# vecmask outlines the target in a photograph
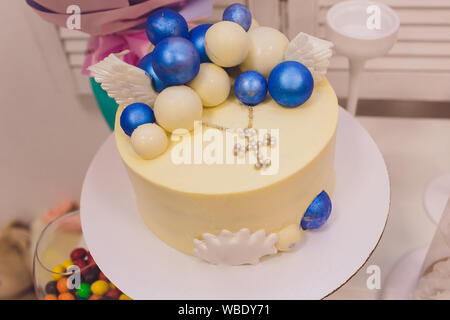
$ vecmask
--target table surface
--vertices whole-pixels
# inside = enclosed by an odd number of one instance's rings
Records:
[[[434,178],[450,171],[450,119],[431,119],[368,117],[356,117],[373,137],[385,159],[390,177],[391,189],[391,207],[389,219],[383,236],[378,246],[371,257],[355,276],[342,287],[326,299],[379,299],[383,288],[383,284],[392,269],[402,256],[417,248],[427,246],[431,241],[437,226],[431,221],[424,208],[423,197],[428,182]],[[369,273],[367,268],[372,265],[379,266],[381,273],[381,289],[371,289],[367,287],[367,280],[373,271]]]

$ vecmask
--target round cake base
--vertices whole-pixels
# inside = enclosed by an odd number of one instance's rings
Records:
[[[296,250],[265,257],[258,265],[228,266],[211,265],[195,257],[184,254],[170,247],[160,240],[145,226],[138,212],[132,187],[115,145],[114,136],[110,136],[99,150],[89,168],[84,182],[81,199],[81,218],[85,240],[98,265],[108,278],[133,299],[320,299],[332,293],[349,280],[365,263],[377,245],[384,230],[389,211],[390,197],[390,188],[388,175],[382,155],[369,135],[354,118],[341,108],[337,133],[336,158],[336,181],[332,215],[326,225],[319,230],[308,232]]]

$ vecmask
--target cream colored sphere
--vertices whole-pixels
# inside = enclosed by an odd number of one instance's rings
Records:
[[[253,18],[252,17],[252,22],[250,27],[249,30],[251,30],[260,26],[259,22],[255,19]]]
[[[138,126],[133,132],[131,136],[131,144],[134,150],[141,158],[149,160],[155,158],[161,154],[167,149],[168,145],[168,140],[166,132],[159,126],[154,123],[148,123]]]
[[[281,251],[288,251],[294,249],[300,241],[304,232],[305,231],[301,230],[299,225],[297,224],[293,224],[288,226],[281,230],[278,234],[278,240],[276,244],[277,249]]]
[[[172,132],[177,129],[186,129],[190,131],[194,128],[194,121],[201,120],[203,108],[201,100],[198,94],[194,90],[187,86],[174,86],[164,89],[157,97],[154,106],[154,112],[157,123],[167,131]]]
[[[289,42],[288,38],[281,32],[273,28],[263,26],[252,29],[248,33],[250,40],[250,45],[248,54],[246,58],[240,66],[241,70],[244,71],[252,70],[260,73],[267,78],[274,67],[284,60],[284,55]]]
[[[213,107],[220,104],[226,100],[230,92],[231,86],[230,79],[226,71],[222,68],[212,63],[201,63],[198,75],[187,85],[190,87],[198,94],[201,99],[203,106],[208,107]]]
[[[212,25],[207,31],[205,35],[205,49],[207,54],[211,61],[220,66],[225,67],[232,67],[241,64],[247,56],[249,48],[249,37],[246,31],[238,24],[230,21],[222,21]]]

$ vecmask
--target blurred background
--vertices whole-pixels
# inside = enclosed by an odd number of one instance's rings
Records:
[[[5,13],[0,21],[0,34],[4,45],[1,54],[2,68],[0,91],[2,102],[0,124],[0,226],[16,217],[28,222],[66,201],[79,201],[82,182],[91,159],[110,131],[99,110],[87,77],[80,74],[89,35],[77,31],[62,29],[45,22],[30,9],[24,1],[0,1],[0,11]],[[391,216],[385,236],[370,261],[385,266],[386,273],[398,257],[406,251],[431,240],[435,226],[427,217],[422,204],[423,193],[429,180],[450,170],[450,0],[380,0],[396,10],[401,22],[398,41],[387,56],[371,60],[367,63],[361,87],[357,115],[361,122],[372,135],[383,153],[390,173],[392,193]],[[281,29],[291,40],[300,30],[320,37],[325,37],[325,18],[328,8],[339,0],[214,0],[213,15],[207,20],[212,22],[220,20],[225,7],[236,2],[246,4],[260,24]],[[345,57],[334,55],[327,76],[338,94],[341,105],[346,105],[348,62]],[[364,269],[338,297],[348,297],[357,294],[361,297],[374,298],[377,294],[357,286],[365,281]]]

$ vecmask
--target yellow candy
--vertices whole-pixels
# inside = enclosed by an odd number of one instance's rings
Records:
[[[124,294],[122,294],[119,296],[119,300],[133,300],[131,298]]]
[[[65,260],[62,264],[63,267],[67,270],[70,266],[74,265],[73,261],[69,259],[67,260]]]
[[[54,267],[52,271],[54,272],[51,276],[53,280],[57,281],[63,277],[64,276],[59,274],[62,273],[63,273],[67,270],[66,269],[65,267],[61,265],[58,265]]]
[[[104,295],[110,288],[107,282],[103,280],[98,280],[91,284],[91,292],[96,295]]]

